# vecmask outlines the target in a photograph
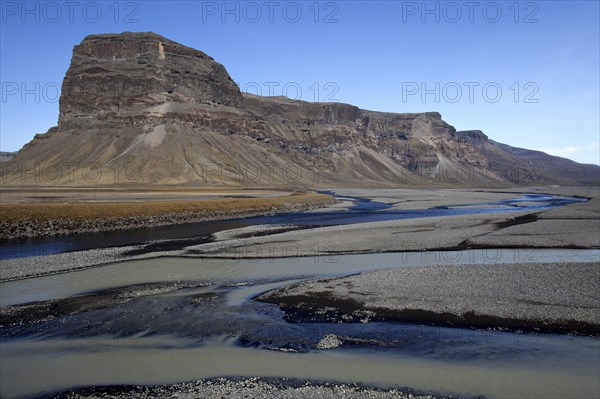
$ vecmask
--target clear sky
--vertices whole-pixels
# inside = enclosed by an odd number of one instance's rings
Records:
[[[38,2],[2,1],[1,42],[1,79],[2,85],[0,150],[17,151],[35,135],[56,124],[58,113],[57,90],[69,65],[72,48],[88,34],[130,31],[153,31],[168,38],[203,51],[222,63],[244,91],[262,95],[276,94],[312,101],[341,101],[367,109],[395,112],[437,111],[458,130],[481,129],[492,139],[515,146],[542,150],[582,162],[600,164],[600,71],[600,10],[598,1],[458,1],[454,2],[390,1],[253,1],[245,2],[199,1],[44,1]]]

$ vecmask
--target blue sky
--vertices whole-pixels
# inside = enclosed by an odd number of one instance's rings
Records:
[[[458,130],[481,129],[492,139],[519,147],[543,150],[582,162],[600,164],[600,104],[600,10],[598,1],[497,1],[449,2],[277,1],[252,2],[162,1],[61,1],[39,2],[2,1],[0,58],[2,88],[0,150],[17,151],[35,135],[56,124],[58,113],[57,90],[69,65],[72,48],[88,34],[129,31],[152,31],[205,52],[223,64],[242,89],[257,94],[282,94],[310,101],[336,100],[368,109],[395,112],[437,111]]]

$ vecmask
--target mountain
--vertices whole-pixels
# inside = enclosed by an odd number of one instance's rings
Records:
[[[0,151],[0,162],[7,162],[13,159],[16,154],[15,152],[8,152]]]
[[[58,124],[25,145],[11,161],[1,165],[5,184],[62,185],[104,185],[121,184],[263,186],[397,186],[402,185],[495,186],[555,184],[564,185],[600,185],[600,168],[494,142],[480,131],[457,131],[436,112],[416,113],[385,113],[365,110],[343,103],[312,103],[279,97],[259,97],[241,92],[224,67],[203,52],[184,46],[153,33],[91,34],[74,48],[71,64],[63,81]]]

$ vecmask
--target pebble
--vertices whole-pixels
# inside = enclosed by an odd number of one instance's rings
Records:
[[[264,398],[293,399],[321,398],[330,399],[409,399],[431,399],[442,398],[441,396],[421,395],[406,393],[395,389],[383,390],[351,384],[345,384],[289,380],[284,378],[266,379],[251,377],[240,379],[232,379],[220,378],[159,386],[147,387],[136,386],[117,388],[94,388],[68,392],[57,397],[63,399],[111,399],[122,398],[126,399],[141,398],[219,399]]]

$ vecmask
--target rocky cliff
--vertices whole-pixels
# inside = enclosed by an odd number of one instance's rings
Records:
[[[311,103],[279,97],[260,97],[241,93],[223,66],[202,52],[179,44],[153,33],[129,33],[88,36],[74,48],[72,60],[63,83],[58,124],[46,133],[38,135],[9,162],[2,163],[3,184],[75,185],[122,184],[164,184],[253,186],[420,185],[503,186],[519,184],[599,185],[600,168],[494,142],[480,131],[458,132],[435,112],[395,114],[363,110],[351,105],[336,103]]]

